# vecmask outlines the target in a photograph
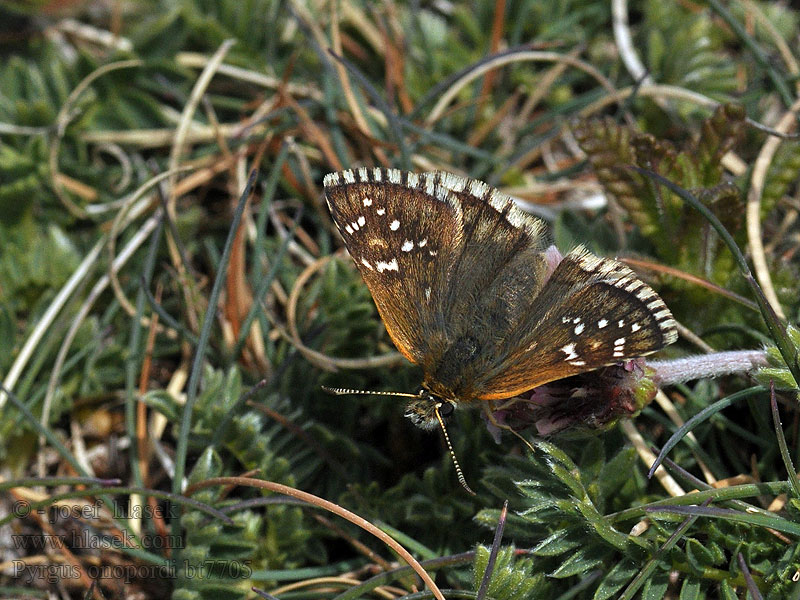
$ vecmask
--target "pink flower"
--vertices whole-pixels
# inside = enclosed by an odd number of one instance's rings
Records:
[[[633,417],[654,398],[657,388],[653,378],[654,370],[647,366],[644,359],[639,358],[549,383],[533,389],[528,395],[499,403],[492,416],[500,424],[520,431],[535,426],[538,435],[545,436],[563,432],[596,431],[610,428],[621,418]],[[501,429],[487,422],[490,431],[497,441]]]

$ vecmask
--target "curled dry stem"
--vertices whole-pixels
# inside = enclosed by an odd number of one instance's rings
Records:
[[[207,88],[235,40],[229,39],[221,44],[197,79],[187,102],[183,109],[179,123],[175,132],[168,163],[168,171],[175,173],[179,165],[186,143],[186,139],[196,111]],[[197,331],[198,318],[194,309],[195,304],[192,300],[194,286],[188,274],[172,232],[168,229],[167,240],[170,257],[178,273],[181,287],[184,292],[187,310],[187,315],[193,331]],[[169,192],[166,205],[168,219],[173,222],[177,222],[177,212],[176,207],[178,195],[175,190],[177,182],[177,174],[169,178]]]
[[[761,232],[761,199],[768,169],[782,140],[778,137],[769,137],[764,144],[755,162],[751,179],[751,183],[747,198],[746,215],[746,225],[748,240],[748,247],[750,251],[756,277],[763,290],[764,294],[775,312],[781,319],[785,319],[785,315],[781,307],[773,286],[766,259]],[[800,99],[798,99],[783,116],[776,128],[780,133],[786,133],[794,127],[800,107]]]
[[[193,492],[210,487],[222,485],[238,485],[266,489],[276,493],[286,495],[303,501],[333,513],[361,528],[381,541],[402,558],[420,577],[437,600],[445,600],[443,595],[431,577],[411,554],[400,544],[379,528],[360,516],[334,503],[309,493],[284,485],[274,482],[243,477],[219,477],[209,479],[190,486],[185,491],[185,496],[190,496]]]
[[[286,310],[288,330],[267,310],[267,314],[276,330],[308,360],[320,368],[333,373],[339,369],[367,369],[401,364],[404,360],[398,352],[391,352],[381,356],[358,359],[348,359],[334,358],[310,348],[304,344],[300,338],[297,326],[297,306],[302,289],[310,279],[327,265],[332,256],[326,256],[316,260],[305,269],[296,280],[288,298]]]
[[[572,56],[558,53],[529,50],[518,50],[500,54],[489,58],[470,69],[454,82],[442,95],[425,120],[425,125],[429,127],[440,118],[445,109],[456,95],[467,85],[484,74],[507,64],[527,61],[550,62],[563,62],[580,69],[584,71],[595,79],[612,95],[616,92],[616,88],[604,75],[591,65]]]
[[[74,217],[81,219],[89,218],[88,212],[74,203],[70,197],[65,193],[59,168],[58,159],[61,143],[69,123],[76,114],[73,109],[79,98],[94,81],[113,70],[142,66],[143,60],[132,60],[120,61],[104,65],[91,73],[80,82],[70,94],[60,109],[55,121],[55,132],[49,148],[49,169],[53,191],[64,206]]]
[[[118,268],[113,267],[116,263],[116,240],[122,229],[139,217],[143,212],[149,208],[149,201],[138,202],[153,186],[174,175],[173,171],[166,171],[151,178],[125,199],[120,209],[115,216],[108,234],[106,246],[108,265],[107,275],[116,299],[129,316],[134,317],[137,312],[135,307],[125,294],[118,278]],[[171,339],[178,339],[178,333],[174,329],[160,325],[156,332],[165,334]],[[143,316],[141,320],[142,327],[150,327],[150,318]],[[177,172],[191,170],[191,167],[178,167]]]

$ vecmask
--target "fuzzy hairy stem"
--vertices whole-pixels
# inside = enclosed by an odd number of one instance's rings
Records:
[[[685,382],[691,380],[738,373],[743,373],[768,364],[766,351],[762,350],[741,350],[721,352],[685,357],[679,359],[658,361],[648,361],[647,366],[655,370],[653,378],[657,385],[662,386]]]

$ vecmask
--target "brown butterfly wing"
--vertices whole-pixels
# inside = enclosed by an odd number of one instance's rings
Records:
[[[542,226],[539,221],[516,208],[511,199],[480,181],[460,179],[449,182],[450,189],[461,208],[463,219],[462,244],[449,272],[449,278],[445,284],[441,318],[446,324],[446,344],[425,367],[425,387],[443,397],[467,401],[475,397],[481,383],[508,354],[509,348],[514,348],[523,342],[528,313],[525,309],[540,291],[548,270]]]
[[[579,248],[564,257],[529,308],[529,318],[524,340],[485,372],[485,378],[475,382],[474,396],[485,400],[509,398],[548,382],[652,353],[677,340],[676,325],[669,310],[653,290],[637,278],[630,269],[615,261],[596,257]]]
[[[500,350],[504,341],[493,335],[493,347],[484,347],[483,338],[488,331],[513,329],[515,314],[512,307],[518,299],[536,291],[544,277],[545,265],[542,253],[540,222],[516,209],[510,199],[481,182],[441,172],[416,174],[393,170],[364,168],[328,175],[325,180],[325,192],[332,217],[370,291],[388,331],[396,346],[408,359],[422,366],[433,391],[448,398],[471,387],[471,382],[482,377],[486,362]]]
[[[483,183],[443,173],[413,174],[394,170],[361,168],[326,176],[325,191],[332,217],[369,289],[389,333],[401,353],[424,368],[426,388],[445,398],[467,401],[507,398],[550,381],[653,352],[676,338],[674,321],[659,297],[622,264],[578,250],[565,257],[549,278],[540,222],[515,208],[511,199]]]
[[[446,327],[437,317],[443,294],[442,281],[446,281],[461,244],[462,217],[460,207],[435,174],[416,174],[394,170],[361,168],[328,175],[325,179],[325,194],[331,214],[348,250],[370,291],[389,334],[399,351],[412,362],[422,364],[432,355],[432,349]]]

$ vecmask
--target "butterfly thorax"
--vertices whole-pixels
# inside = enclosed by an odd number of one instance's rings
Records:
[[[431,430],[437,428],[440,424],[436,414],[437,410],[439,411],[439,416],[444,419],[451,415],[455,409],[456,403],[456,399],[446,399],[439,395],[433,393],[423,385],[422,389],[419,392],[418,397],[412,400],[406,405],[405,416],[411,420],[416,426],[426,430]]]

